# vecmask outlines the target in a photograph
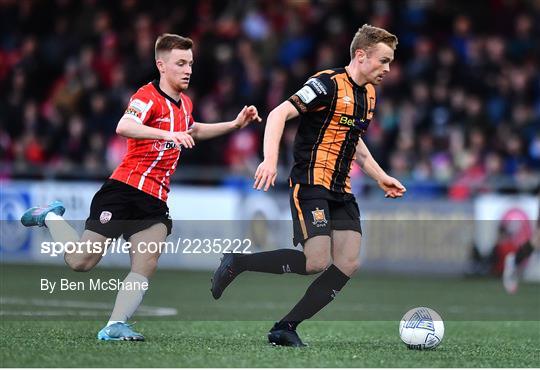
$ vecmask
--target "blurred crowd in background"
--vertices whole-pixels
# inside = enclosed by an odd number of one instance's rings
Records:
[[[539,182],[540,165],[540,1],[496,0],[462,2],[435,0],[316,1],[254,0],[211,1],[73,0],[30,1],[3,0],[0,4],[0,151],[3,177],[57,177],[68,176],[104,178],[120,162],[126,143],[114,131],[131,95],[142,85],[158,77],[154,62],[154,41],[159,34],[167,32],[191,37],[195,41],[193,75],[188,93],[194,101],[194,120],[201,122],[231,121],[245,104],[255,104],[263,117],[302,86],[309,76],[322,69],[344,66],[349,62],[349,46],[354,33],[364,22],[384,28],[400,38],[390,73],[379,87],[376,114],[364,139],[376,159],[389,173],[427,193],[441,190],[453,199],[466,199],[478,192],[500,189],[533,189]],[[231,135],[198,144],[182,154],[178,171],[194,171],[195,176],[213,178],[204,171],[212,171],[224,179],[251,178],[261,158],[264,126],[255,124]],[[285,179],[292,164],[292,145],[298,121],[287,123],[281,148],[280,176]],[[355,183],[362,183],[363,175],[357,167],[352,172]]]

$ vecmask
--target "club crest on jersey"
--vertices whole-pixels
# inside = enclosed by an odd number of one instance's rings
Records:
[[[328,222],[325,215],[324,209],[319,209],[317,206],[316,210],[312,211],[313,219],[313,224],[317,227],[322,227],[326,226]]]
[[[110,221],[112,217],[112,213],[108,211],[102,211],[100,215],[100,221],[103,225],[104,224]]]

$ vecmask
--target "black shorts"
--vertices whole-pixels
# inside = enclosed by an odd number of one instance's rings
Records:
[[[326,235],[331,236],[332,230],[352,230],[362,233],[359,209],[353,194],[333,192],[319,185],[315,185],[293,184],[290,191],[290,200],[294,234],[293,241],[295,246],[300,242],[303,246],[305,241],[312,237],[320,235]]]
[[[146,229],[155,224],[162,223],[167,227],[167,235],[170,235],[172,228],[172,222],[169,216],[169,210],[166,202],[124,183],[113,179],[108,179],[94,197],[91,204],[90,215],[86,222],[86,229],[92,231],[109,238],[118,238],[121,234],[127,242],[133,234]]]

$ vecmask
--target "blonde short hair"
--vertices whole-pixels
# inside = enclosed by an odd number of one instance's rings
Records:
[[[355,50],[362,49],[368,51],[369,48],[375,45],[380,42],[384,43],[390,47],[395,50],[398,43],[397,37],[384,29],[366,24],[359,28],[354,37],[351,43],[350,50],[351,59],[353,59],[355,54]]]

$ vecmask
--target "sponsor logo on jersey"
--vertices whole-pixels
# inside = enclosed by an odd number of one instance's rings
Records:
[[[344,114],[342,114],[338,120],[338,124],[350,127],[354,127],[361,130],[362,132],[366,131],[369,126],[370,121],[367,121],[358,117],[353,116]]]
[[[154,144],[154,149],[160,151],[162,151],[174,149],[179,149],[173,141],[156,141]]]
[[[107,223],[111,220],[112,216],[112,213],[108,211],[102,211],[100,215],[100,222],[103,224]]]
[[[303,103],[307,104],[314,100],[317,96],[313,89],[309,86],[306,85],[300,89],[296,94],[302,101]]]
[[[320,209],[317,207],[313,212],[312,210],[313,220],[313,225],[314,225],[318,227],[323,227],[327,225],[327,218],[326,220],[324,209]]]

